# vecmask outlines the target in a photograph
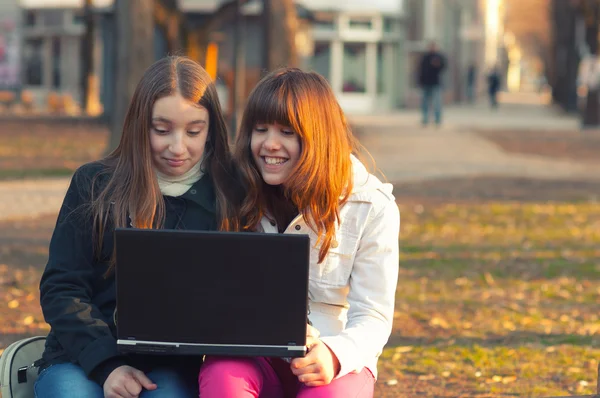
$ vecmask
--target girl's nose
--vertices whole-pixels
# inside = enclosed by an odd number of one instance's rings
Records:
[[[266,149],[271,150],[275,150],[279,149],[280,145],[280,143],[278,139],[276,134],[269,132],[265,138],[263,145]]]
[[[175,155],[181,155],[185,152],[185,148],[184,137],[180,134],[173,134],[172,139],[169,146],[169,151]]]

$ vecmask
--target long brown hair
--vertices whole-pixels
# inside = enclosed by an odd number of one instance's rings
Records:
[[[126,227],[133,219],[137,228],[162,228],[165,216],[165,205],[156,177],[151,157],[150,132],[153,106],[158,99],[178,93],[187,100],[200,105],[207,109],[209,114],[209,130],[203,157],[205,171],[214,183],[217,206],[217,218],[221,228],[226,230],[234,228],[235,220],[227,215],[232,213],[233,196],[237,194],[226,125],[222,112],[216,89],[209,74],[198,64],[189,58],[181,56],[168,56],[156,62],[147,69],[137,86],[126,114],[121,139],[117,148],[105,158],[101,160],[110,176],[107,183],[96,196],[92,191],[92,210],[95,251],[99,256],[102,248],[103,236],[110,222],[114,228]],[[113,251],[109,273],[114,268],[115,260]]]
[[[357,146],[344,115],[327,81],[317,73],[303,71],[293,68],[284,68],[272,72],[263,78],[253,90],[248,98],[234,152],[234,157],[246,185],[247,193],[241,208],[241,219],[245,220],[244,229],[255,230],[264,214],[277,215],[284,204],[273,193],[273,189],[265,183],[253,159],[250,147],[252,132],[257,124],[276,123],[292,128],[300,137],[301,151],[299,160],[282,190],[282,197],[293,204],[322,242],[319,254],[319,262],[323,261],[335,236],[335,227],[339,220],[339,208],[347,199],[352,189],[352,167],[350,155]]]

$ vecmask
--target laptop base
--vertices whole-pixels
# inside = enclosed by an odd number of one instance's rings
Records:
[[[304,357],[306,354],[306,346],[272,346],[232,345],[226,344],[220,345],[210,344],[180,343],[143,341],[121,340],[117,340],[118,351],[125,354],[130,353],[146,354],[167,355],[221,355],[225,356],[266,357]]]

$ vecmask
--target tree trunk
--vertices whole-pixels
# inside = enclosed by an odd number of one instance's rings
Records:
[[[144,72],[154,61],[154,43],[153,0],[116,0],[115,5],[117,53],[115,95],[111,124],[111,133],[108,150],[110,152],[118,146],[121,137],[125,115],[136,87]]]
[[[176,0],[156,0],[154,10],[154,20],[157,25],[161,27],[165,35],[169,54],[183,55],[185,52],[185,37],[188,35],[185,16],[178,8],[178,4]]]
[[[295,39],[298,27],[295,4],[293,0],[263,0],[264,14],[263,18],[267,19],[264,24],[266,29],[265,36],[265,56],[264,67],[268,71],[285,66],[298,66],[298,58],[295,43]]]
[[[587,0],[584,17],[586,25],[585,36],[587,46],[593,62],[597,62],[598,52],[598,39],[600,18],[599,20],[600,5],[598,0]],[[588,90],[585,107],[583,114],[582,123],[582,127],[595,127],[600,126],[600,91],[597,84],[593,84]]]
[[[579,60],[579,55],[576,40],[576,11],[570,2],[562,1],[553,1],[551,4],[553,8],[553,26],[552,30],[553,38],[553,49],[552,88],[552,95],[554,102],[567,112],[573,112],[577,111],[577,76]]]
[[[82,39],[82,73],[81,77],[82,93],[82,109],[85,113],[89,112],[91,89],[94,65],[94,38],[95,30],[92,0],[85,0],[84,7],[85,32]]]

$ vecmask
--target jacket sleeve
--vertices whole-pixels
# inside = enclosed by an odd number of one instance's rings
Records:
[[[94,284],[98,284],[97,278],[102,277],[93,255],[92,228],[89,208],[92,179],[79,169],[73,177],[60,210],[49,248],[49,259],[41,279],[40,286],[41,305],[45,320],[50,324],[52,331],[70,358],[81,366],[86,374],[102,385],[110,372],[117,367],[125,363],[123,358],[119,356],[115,339],[99,310],[92,302]]]
[[[336,355],[340,363],[340,371],[336,379],[352,372],[360,372],[366,363],[379,356],[388,340],[392,329],[396,288],[397,284],[399,261],[399,235],[400,217],[398,207],[392,199],[368,223],[359,244],[350,278],[348,299],[349,305],[347,326],[339,335],[320,338]]]

